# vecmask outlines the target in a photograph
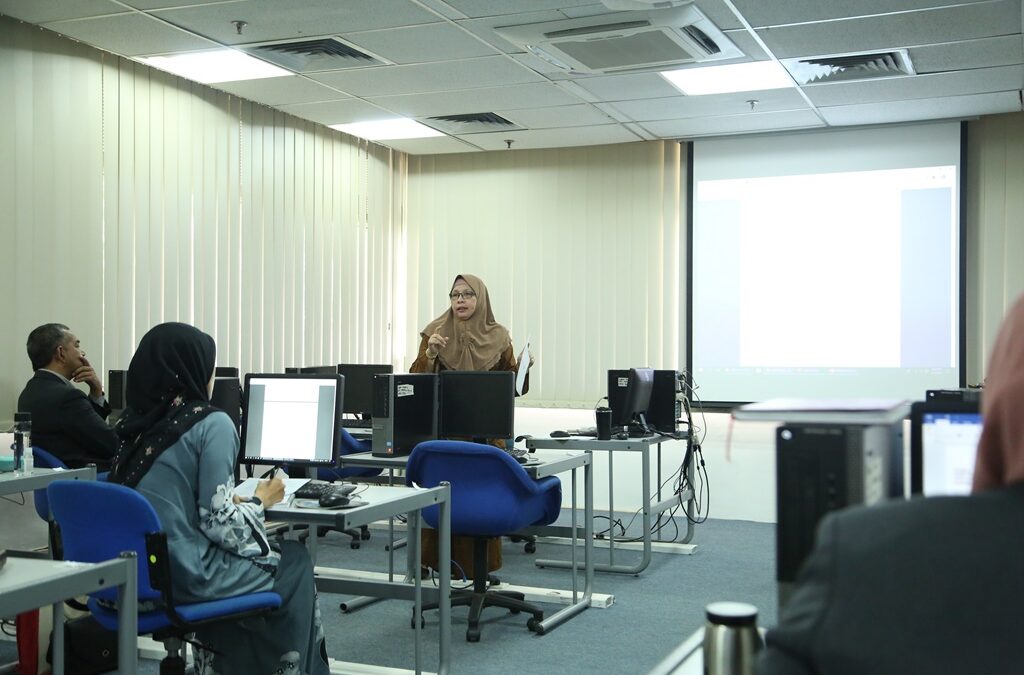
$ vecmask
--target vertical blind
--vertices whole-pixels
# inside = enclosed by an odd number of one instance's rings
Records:
[[[415,357],[421,328],[448,307],[447,293],[457,273],[475,273],[487,283],[496,319],[510,329],[517,352],[528,337],[537,360],[525,405],[591,407],[606,391],[606,369],[639,366],[683,368],[685,325],[685,253],[683,155],[676,142],[649,142],[597,147],[409,157],[408,215],[405,234],[407,302],[404,353],[395,355],[407,365]]]
[[[191,323],[215,336],[219,365],[239,366],[242,372],[279,371],[288,366],[391,361],[396,222],[403,217],[405,159],[398,153],[0,17],[0,192],[0,240],[8,256],[8,282],[2,301],[4,354],[0,358],[0,411],[13,411],[17,395],[31,371],[23,347],[30,328],[49,321],[65,322],[78,334],[97,371],[126,367],[141,335],[156,323],[175,320]]]

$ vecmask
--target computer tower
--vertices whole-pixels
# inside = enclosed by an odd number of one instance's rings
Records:
[[[681,398],[684,392],[682,374],[675,370],[655,370],[651,400],[645,418],[649,426],[659,431],[675,433],[677,429],[677,421],[682,415]],[[627,390],[629,371],[624,369],[608,370],[608,405],[612,412],[612,428],[629,425],[630,420],[623,418],[622,410]]]
[[[788,424],[779,427],[776,432],[777,568],[780,608],[787,599],[801,565],[812,549],[819,521],[829,512],[857,504],[871,505],[893,495],[896,483],[902,495],[902,458],[897,471],[893,459],[895,437],[891,426],[811,424],[802,425]],[[899,453],[902,457],[902,441],[900,437]]]
[[[122,410],[126,408],[126,387],[127,371],[123,370],[108,370],[108,385],[106,393],[107,400],[112,410]]]
[[[437,439],[437,376],[433,374],[382,374],[375,377],[374,382],[372,420],[372,455],[388,457],[408,455],[419,442]]]
[[[213,390],[210,401],[213,406],[227,413],[235,426],[236,430],[241,430],[242,386],[237,378],[237,369],[234,377],[227,377],[215,376]]]

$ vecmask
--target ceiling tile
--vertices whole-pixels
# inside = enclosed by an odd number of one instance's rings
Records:
[[[108,17],[49,23],[45,24],[46,28],[99,48],[125,56],[135,56],[210,49],[218,47],[215,43],[168,25],[145,14],[134,13]]]
[[[260,103],[273,106],[274,105],[301,104],[350,98],[321,84],[298,76],[280,77],[220,83],[211,86],[224,91]]]
[[[768,55],[751,34],[751,33],[744,29],[725,32],[726,36],[733,42],[740,51],[749,58],[745,60],[768,60]],[[741,58],[726,62],[742,62]]]
[[[1019,64],[1024,62],[1024,42],[1019,35],[1013,35],[917,47],[910,49],[911,60],[918,74],[925,73]]]
[[[845,106],[820,108],[820,111],[831,126],[890,123],[936,119],[961,118],[1020,111],[1022,105],[1017,91],[942,98],[863,104]]]
[[[310,75],[313,79],[356,96],[367,97],[414,93],[440,92],[449,90],[502,85],[509,85],[545,81],[541,76],[523,67],[504,56],[493,56],[466,60],[398,66],[388,66],[316,73]]]
[[[614,121],[598,109],[588,104],[577,104],[579,105],[559,106],[541,108],[512,110],[508,111],[496,110],[494,112],[527,129],[536,129],[581,126],[603,125]]]
[[[453,7],[469,17],[486,17],[508,15],[521,13],[525,3],[520,0],[516,1],[502,0],[446,0],[447,4]],[[530,0],[528,4],[530,11],[553,10],[595,4],[593,0]]]
[[[724,31],[743,28],[743,24],[728,6],[720,0],[695,0],[694,4],[713,22],[715,26]]]
[[[987,2],[991,0],[900,0],[896,3],[891,0],[857,0],[853,2],[846,0],[787,0],[783,2],[766,2],[762,0],[734,0],[734,5],[743,17],[755,28],[824,21],[836,19],[892,14],[945,6],[967,4],[973,2]]]
[[[884,79],[812,85],[806,85],[803,89],[815,106],[833,106],[892,101],[907,99],[930,98],[1015,90],[1024,85],[1024,65],[968,70]]]
[[[284,2],[277,0],[248,0],[241,2],[162,10],[155,13],[160,17],[225,44],[239,44],[282,39],[300,38],[437,22],[438,17],[406,0],[293,0]],[[249,22],[239,36],[233,23],[236,19]]]
[[[301,118],[327,125],[340,124],[391,118],[395,116],[389,112],[359,99],[346,99],[337,101],[290,105],[280,105],[276,107],[283,111]]]
[[[905,47],[1011,34],[1019,34],[1021,30],[1021,1],[1005,1],[974,4],[924,11],[859,19],[844,20],[757,30],[759,35],[777,58],[803,57]]]
[[[579,100],[550,83],[538,84],[527,84],[422,94],[379,97],[369,99],[374,103],[404,116],[419,117],[492,111],[500,109],[508,110],[576,104]]]
[[[681,93],[663,77],[654,71],[645,73],[625,74],[603,76],[574,80],[575,84],[604,101],[613,101],[677,96]]]
[[[670,120],[644,123],[642,126],[659,138],[683,138],[699,136],[719,135],[802,128],[811,128],[825,126],[811,110],[804,111],[785,111],[743,115],[693,118],[681,120]]]
[[[701,96],[678,96],[667,98],[615,102],[610,104],[628,118],[640,122],[714,116],[747,114],[751,112],[750,100],[756,100],[755,109],[757,114],[778,111],[809,109],[806,103],[796,89],[778,89],[756,92],[747,92]]]
[[[78,0],[71,2],[64,0],[0,0],[0,13],[30,23],[40,23],[120,13],[125,12],[125,8],[109,0]]]
[[[487,133],[474,134],[466,139],[486,150],[508,150],[506,140],[513,140],[512,150],[611,144],[640,141],[638,136],[619,125],[601,125],[596,126]]]
[[[142,10],[149,10],[198,5],[211,4],[215,2],[221,2],[225,3],[232,2],[242,2],[246,0],[119,0],[123,3]]]
[[[448,136],[427,138],[380,141],[381,144],[399,151],[414,155],[437,154],[447,154],[467,152],[480,152],[479,148],[460,139]]]
[[[437,23],[417,26],[365,32],[342,34],[343,38],[361,48],[398,64],[408,64],[471,58],[492,55],[499,52],[454,25],[447,23]]]

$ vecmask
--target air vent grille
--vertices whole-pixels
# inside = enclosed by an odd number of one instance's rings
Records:
[[[681,30],[692,39],[694,43],[705,51],[707,55],[713,55],[722,52],[719,47],[706,33],[695,26],[684,26]]]
[[[304,73],[390,64],[387,60],[360,49],[336,37],[328,37],[304,40],[240,46],[243,50],[294,72]]]
[[[446,115],[431,117],[421,121],[429,126],[445,133],[456,135],[461,134],[482,133],[499,131],[522,130],[522,127],[493,112],[474,113]]]
[[[800,84],[813,84],[896,77],[916,74],[906,49],[894,51],[824,56],[812,58],[784,60],[783,64]]]

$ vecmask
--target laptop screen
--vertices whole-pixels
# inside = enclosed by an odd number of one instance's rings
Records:
[[[247,374],[246,381],[241,444],[245,463],[294,464],[310,466],[334,466],[337,456],[338,423],[343,397],[343,380],[336,375],[291,374]]]
[[[969,494],[971,490],[977,447],[982,428],[982,418],[976,401],[963,403],[916,404],[912,415],[912,492],[926,496],[959,495]]]

